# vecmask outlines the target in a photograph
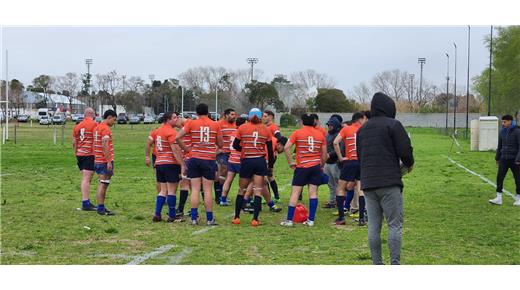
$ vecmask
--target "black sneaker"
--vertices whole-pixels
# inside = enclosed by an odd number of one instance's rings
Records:
[[[162,217],[160,216],[154,215],[152,219],[152,222],[160,222],[162,221]]]
[[[97,213],[100,215],[113,216],[115,215],[115,213],[107,209],[102,210],[104,211],[99,211],[98,209]]]
[[[183,217],[184,216],[184,212],[180,211],[181,212],[177,211],[176,214],[176,218],[179,217]]]
[[[174,218],[169,217],[167,220],[168,223],[173,223],[171,222],[178,223],[183,222],[185,221],[183,216],[177,216]]]
[[[97,206],[96,206],[92,204],[91,204],[87,207],[82,207],[81,210],[84,211],[97,211]]]
[[[271,207],[270,207],[269,211],[272,212],[281,212],[282,210],[282,208],[280,208],[275,205]]]

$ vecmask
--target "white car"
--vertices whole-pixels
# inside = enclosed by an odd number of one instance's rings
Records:
[[[144,124],[154,124],[155,122],[155,118],[151,116],[146,116],[143,121]]]
[[[50,118],[48,117],[50,116],[41,116],[40,119],[39,124],[42,125],[50,125],[52,122]]]

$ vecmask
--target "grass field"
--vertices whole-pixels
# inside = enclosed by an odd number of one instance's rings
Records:
[[[106,205],[118,214],[113,217],[101,217],[94,213],[77,211],[81,198],[79,186],[80,178],[70,144],[71,124],[67,124],[65,145],[61,145],[58,132],[58,146],[52,143],[52,127],[23,124],[17,130],[17,145],[13,144],[12,138],[1,148],[1,264],[124,264],[131,263],[154,264],[371,264],[367,241],[367,227],[358,227],[350,218],[346,226],[333,226],[333,210],[322,209],[321,205],[328,197],[327,186],[320,187],[320,207],[317,214],[315,227],[310,228],[299,225],[292,228],[284,228],[278,225],[285,216],[292,172],[287,165],[284,155],[279,157],[275,170],[282,197],[283,212],[270,214],[265,207],[260,217],[265,226],[253,228],[247,223],[237,226],[230,224],[233,207],[216,207],[215,213],[219,226],[211,229],[204,226],[193,227],[187,224],[151,223],[155,203],[154,178],[151,170],[144,165],[144,145],[150,125],[119,125],[113,129],[115,149],[115,175],[109,189]],[[450,162],[447,157],[450,153],[451,140],[432,129],[410,129],[416,162],[415,171],[405,177],[405,216],[402,258],[402,264],[520,264],[520,208],[512,206],[513,200],[506,196],[504,206],[492,206],[486,201],[494,196],[494,188]],[[496,168],[493,152],[468,152],[468,141],[462,141],[464,152],[450,154],[454,160],[492,180],[495,180]],[[508,175],[505,185],[506,190],[514,192],[512,177]],[[386,262],[388,255],[385,237],[383,251]],[[231,191],[233,202],[236,191],[236,181]],[[93,182],[93,192],[98,182]],[[204,212],[202,204],[198,212]]]

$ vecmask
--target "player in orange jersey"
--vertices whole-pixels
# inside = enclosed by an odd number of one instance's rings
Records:
[[[215,195],[215,199],[218,204],[225,206],[229,205],[226,196],[222,196],[222,188],[227,175],[228,169],[228,161],[230,156],[231,140],[231,135],[235,132],[237,127],[235,123],[236,121],[236,113],[234,109],[229,108],[224,111],[224,118],[218,121],[220,126],[220,130],[219,134],[222,135],[223,142],[223,146],[218,152],[217,156],[217,160],[218,170],[217,177],[214,184]]]

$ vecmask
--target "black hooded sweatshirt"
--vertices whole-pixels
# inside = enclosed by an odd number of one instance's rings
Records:
[[[362,190],[368,190],[391,186],[397,186],[404,187],[401,178],[400,161],[409,168],[414,164],[413,151],[410,140],[404,128],[400,122],[395,120],[396,110],[394,101],[389,97],[382,93],[376,93],[371,102],[371,118],[358,131],[356,139],[358,160],[360,161],[361,175],[361,184]]]

